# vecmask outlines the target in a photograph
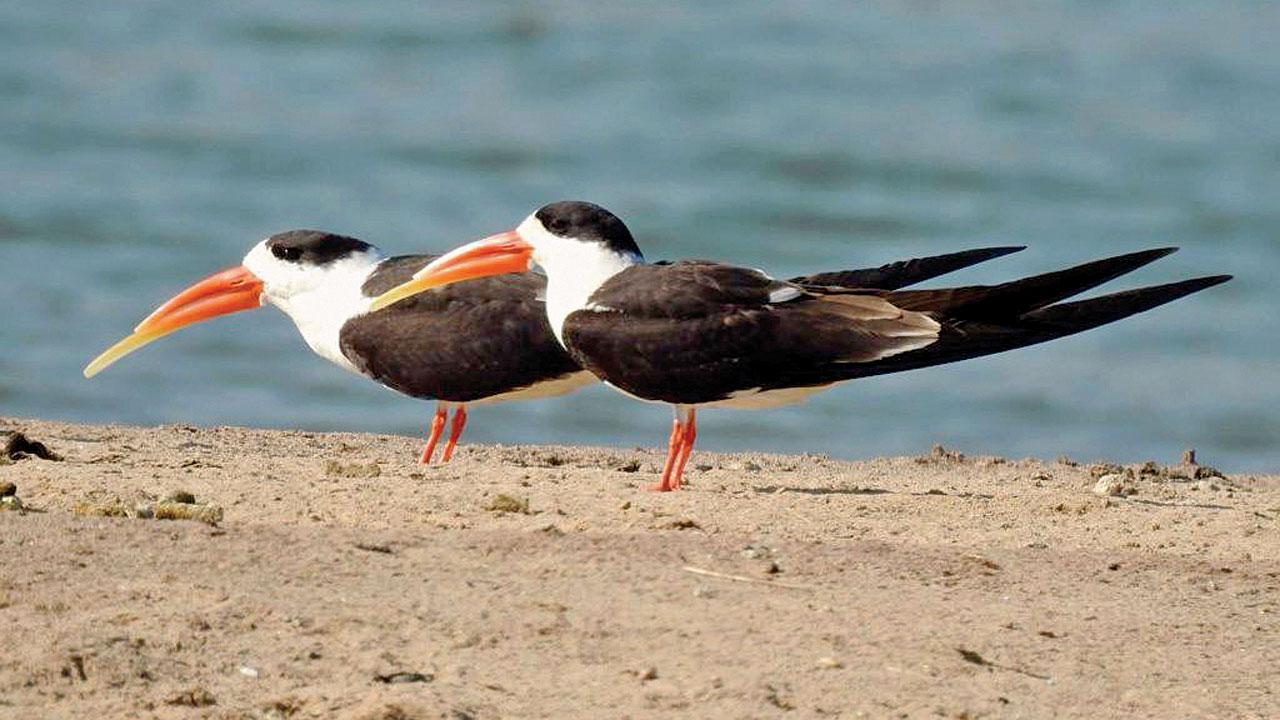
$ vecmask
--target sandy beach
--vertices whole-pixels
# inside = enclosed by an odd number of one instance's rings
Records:
[[[1280,477],[1220,476],[1204,465],[1106,467],[1086,458],[1037,461],[965,456],[940,449],[927,456],[846,462],[815,456],[694,453],[685,492],[647,493],[663,459],[659,450],[464,445],[450,466],[420,468],[415,438],[226,428],[89,426],[6,418],[0,428],[20,431],[62,459],[40,459],[30,445],[0,465],[0,598],[0,717],[316,718],[683,717],[1274,717],[1280,714]]]

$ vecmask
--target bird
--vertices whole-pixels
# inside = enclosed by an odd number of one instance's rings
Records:
[[[390,256],[363,240],[329,232],[303,229],[274,234],[253,245],[238,267],[228,268],[193,285],[159,307],[127,337],[95,358],[83,371],[88,379],[133,350],[194,323],[272,303],[292,319],[304,340],[316,354],[338,366],[407,396],[437,402],[420,463],[430,463],[452,410],[453,416],[440,461],[449,462],[466,424],[468,405],[563,395],[597,381],[572,360],[551,332],[540,297],[546,281],[537,274],[504,275],[420,295],[380,313],[367,312],[374,297],[406,280],[437,256],[429,254]]]
[[[648,264],[624,222],[611,212],[587,201],[560,201],[535,210],[515,228],[453,249],[415,273],[412,279],[374,300],[371,311],[425,290],[495,274],[527,271],[536,263],[547,275],[545,310],[554,335],[576,361],[613,388],[641,400],[672,405],[674,418],[660,481],[653,490],[678,490],[697,435],[697,409],[707,407],[760,409],[792,404],[845,381],[975,358],[1061,338],[1125,318],[1229,280],[1229,275],[1206,276],[1073,301],[1066,300],[1176,251],[1171,247],[1142,250],[1000,284],[927,289],[877,288],[874,276],[860,288],[822,276],[785,282],[756,269],[700,260]]]

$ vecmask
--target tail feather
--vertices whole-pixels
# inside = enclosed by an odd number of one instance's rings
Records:
[[[827,272],[793,278],[791,282],[801,285],[888,290],[895,290],[992,259],[1023,250],[1026,246],[1007,246],[976,249],[894,262],[879,267]]]
[[[1055,328],[1058,332],[1055,337],[1078,332],[1122,319],[1230,280],[1231,275],[1217,275],[1190,279],[1173,283],[1130,290],[1078,301],[1052,305],[1026,314],[1022,319],[1027,323]]]
[[[959,320],[995,321],[1010,320],[1091,289],[1145,265],[1176,250],[1171,247],[1137,252],[1091,262],[1066,269],[991,286],[973,286],[935,290],[908,290],[889,293],[885,299],[904,309],[936,313]]]
[[[1231,275],[1215,275],[1124,291],[1093,298],[1041,307],[1005,322],[973,321],[943,317],[944,331],[937,342],[921,349],[842,369],[839,378],[827,378],[827,382],[891,373],[937,365],[1003,352],[1072,335],[1134,315],[1230,280]]]

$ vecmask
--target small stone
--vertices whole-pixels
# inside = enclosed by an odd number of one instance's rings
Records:
[[[1096,494],[1102,496],[1121,496],[1124,494],[1125,482],[1124,476],[1120,474],[1108,474],[1100,477],[1092,490]]]
[[[167,698],[165,702],[170,705],[193,707],[207,707],[216,704],[216,698],[206,689],[202,687],[195,687],[175,694]]]
[[[46,460],[59,461],[63,460],[62,456],[48,448],[44,443],[28,438],[24,433],[16,431],[4,431],[9,437],[0,448],[0,455],[11,461],[17,461],[32,457]]]
[[[757,472],[761,471],[762,467],[757,463],[753,461],[746,461],[743,467],[745,471],[750,472]]]
[[[190,504],[162,501],[154,506],[155,518],[159,520],[194,520],[211,525],[215,525],[223,519],[224,511],[220,506],[210,505]]]
[[[166,497],[164,501],[185,504],[196,504],[196,499],[194,494],[183,490],[179,490],[172,493],[167,497]]]
[[[834,657],[827,656],[819,658],[816,662],[816,667],[820,669],[839,669],[844,667],[844,663]]]
[[[638,678],[642,681],[650,681],[658,678],[658,674],[656,667],[651,666],[640,673]]]
[[[245,666],[240,666],[238,670],[241,675],[250,678],[258,678],[260,674],[258,669],[247,665]]]
[[[434,675],[415,672],[396,672],[383,675],[376,675],[375,680],[388,684],[425,683],[430,682],[434,679]]]
[[[135,507],[134,513],[136,518],[143,519],[151,519],[155,517],[154,509],[149,505],[143,504]]]
[[[323,471],[327,477],[356,478],[374,478],[381,476],[381,467],[376,463],[345,463],[334,460],[328,460]]]
[[[1113,463],[1097,463],[1089,466],[1088,470],[1091,477],[1097,479],[1109,475],[1117,475],[1124,477],[1131,473],[1121,466]]]
[[[781,568],[776,561],[769,561],[764,567],[763,572],[767,575],[775,575],[781,573]]]
[[[20,499],[15,495],[7,495],[0,498],[0,511],[20,511],[24,509],[24,506]]]
[[[704,585],[699,585],[694,590],[693,595],[697,598],[708,599],[716,597],[716,590]]]
[[[0,482],[0,497],[7,497],[16,495],[16,491],[17,489],[15,484],[11,482],[6,481],[4,482]]]
[[[530,510],[528,500],[514,497],[506,494],[498,494],[483,508],[487,511],[502,514],[530,514]]]

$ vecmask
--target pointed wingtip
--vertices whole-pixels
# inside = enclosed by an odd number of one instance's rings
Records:
[[[1185,281],[1188,283],[1193,283],[1199,285],[1201,289],[1219,285],[1234,279],[1234,276],[1229,274],[1222,274],[1220,275],[1206,276]]]

